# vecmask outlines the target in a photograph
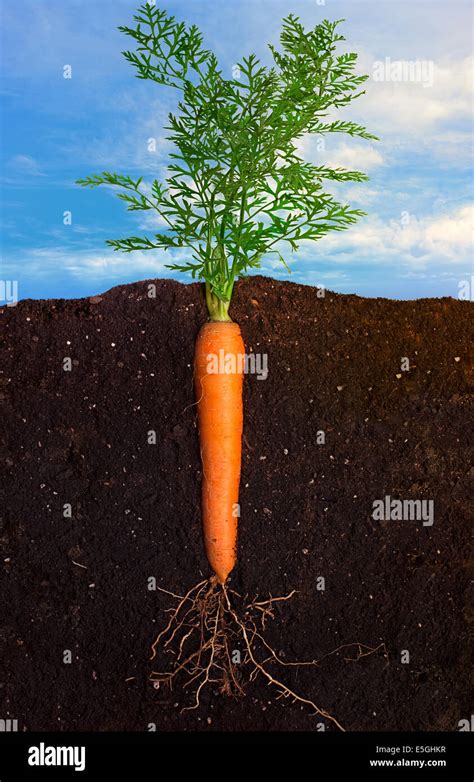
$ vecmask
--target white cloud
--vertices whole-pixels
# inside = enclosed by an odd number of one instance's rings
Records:
[[[373,203],[374,200],[382,197],[383,193],[376,189],[370,188],[367,184],[360,185],[349,185],[343,190],[344,198],[339,199],[358,207],[365,207]]]
[[[308,242],[302,243],[299,258],[314,260],[315,255],[321,255],[337,264],[355,264],[360,262],[361,258],[381,266],[388,260],[412,266],[418,269],[437,264],[446,263],[467,268],[472,261],[474,210],[474,204],[463,206],[451,212],[418,219],[411,215],[407,224],[396,220],[382,221],[379,217],[363,221],[346,232],[328,234],[319,244]]]
[[[464,131],[448,131],[444,130],[437,133],[433,133],[427,138],[423,140],[429,146],[430,151],[438,166],[446,167],[452,170],[455,167],[463,171],[471,169],[474,151],[472,143],[472,130],[468,129]]]
[[[340,167],[353,170],[359,170],[363,172],[369,171],[383,164],[384,160],[379,150],[372,144],[364,140],[353,140],[338,142],[338,135],[324,137],[307,134],[298,140],[296,146],[298,154],[302,156],[305,161],[318,165],[322,165],[330,167]]]
[[[474,204],[463,206],[454,211],[420,219],[410,217],[408,224],[393,220],[385,222],[378,218],[363,221],[346,232],[330,233],[320,242],[301,242],[300,251],[289,260],[297,275],[309,281],[305,262],[322,258],[336,267],[318,274],[319,277],[336,282],[348,278],[341,265],[352,266],[361,262],[382,266],[388,263],[406,267],[408,274],[424,275],[427,269],[448,262],[453,271],[462,268],[469,273],[473,236]],[[162,251],[138,251],[131,254],[85,250],[43,247],[25,251],[20,258],[23,273],[32,278],[50,277],[60,269],[74,278],[95,283],[116,284],[130,277],[131,269],[135,279],[160,276],[172,276],[165,264],[189,259],[189,251],[185,248],[166,253]],[[280,261],[269,255],[264,262],[264,269],[275,276],[286,275]],[[5,258],[2,267],[4,276],[15,278],[19,260],[18,254],[14,259]],[[287,255],[287,247],[282,245],[282,254]]]
[[[138,223],[140,229],[146,231],[151,231],[155,233],[159,233],[169,229],[169,225],[165,219],[155,210],[140,212],[139,225]]]
[[[339,140],[336,135],[320,137],[307,135],[298,141],[297,147],[300,154],[313,163],[335,165],[369,172],[385,163],[388,151],[400,149],[405,153],[416,155],[425,150],[447,165],[467,165],[472,152],[471,131],[473,108],[472,98],[474,58],[470,56],[456,60],[452,58],[432,63],[432,85],[428,86],[416,81],[376,81],[371,77],[364,86],[367,93],[354,102],[350,108],[330,116],[326,119],[350,119],[366,126],[369,131],[380,137],[381,141],[374,144],[345,137],[333,150],[332,146]],[[359,58],[358,71],[372,75],[374,64],[379,60],[367,52],[362,52]],[[410,62],[399,60],[400,65]]]
[[[92,167],[94,171],[109,170],[129,173],[129,169],[136,170],[151,179],[164,177],[172,145],[163,134],[163,130],[152,107],[147,106],[132,125],[129,120],[116,123],[112,133],[109,129],[98,137],[91,136],[85,145],[83,135],[76,134],[65,144],[61,143],[61,151],[78,164]]]
[[[339,145],[333,153],[329,153],[326,165],[330,167],[341,167],[353,170],[359,170],[363,172],[372,170],[374,168],[383,164],[383,157],[377,149],[370,145],[364,146],[355,146],[348,143],[344,143]]]
[[[463,250],[473,247],[474,215],[474,205],[469,205],[463,207],[453,214],[447,215],[443,215],[436,220],[426,226],[425,233],[426,243],[434,249],[437,247],[442,247],[446,255],[453,255],[458,250]]]
[[[432,129],[441,123],[468,120],[472,117],[473,56],[457,60],[451,59],[432,63],[433,71],[433,82],[431,86],[420,81],[376,81],[372,78],[365,84],[366,94],[354,105],[363,115],[365,124],[378,135],[395,134],[402,137],[409,136]],[[363,53],[361,60],[361,70],[371,75],[377,59]],[[408,61],[398,61],[403,64]]]
[[[148,276],[170,276],[170,272],[164,265],[177,261],[181,261],[189,257],[189,250],[176,250],[171,253],[158,250],[152,251],[137,251],[132,254],[111,251],[99,252],[87,250],[42,247],[29,250],[10,259],[7,257],[2,260],[2,272],[4,276],[14,278],[18,270],[18,258],[21,254],[21,263],[22,274],[31,278],[52,277],[59,269],[72,277],[85,281],[98,282],[118,281],[129,277],[132,270],[135,279],[142,279]]]
[[[33,157],[25,154],[17,154],[8,161],[8,167],[16,173],[23,176],[44,176],[46,175],[42,172],[38,163]]]

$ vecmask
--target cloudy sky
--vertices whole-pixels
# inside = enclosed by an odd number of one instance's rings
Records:
[[[301,247],[298,254],[286,256],[294,273],[290,274],[270,258],[264,266],[267,274],[347,293],[395,298],[458,295],[459,287],[473,276],[472,227],[474,196],[472,188],[472,8],[470,0],[200,0],[163,0],[162,6],[179,17],[198,24],[204,33],[206,46],[215,50],[225,75],[246,54],[253,52],[269,62],[267,42],[277,43],[281,18],[292,11],[309,27],[324,18],[345,20],[346,49],[360,53],[360,71],[370,74],[366,92],[344,115],[361,123],[382,139],[378,142],[353,141],[338,134],[326,138],[324,153],[311,137],[300,144],[306,159],[367,171],[370,182],[338,188],[340,198],[369,213],[353,228]],[[150,232],[142,213],[128,214],[110,190],[81,190],[74,185],[76,178],[106,169],[150,179],[163,174],[168,148],[162,127],[175,98],[172,90],[133,78],[132,70],[119,53],[130,44],[116,29],[119,24],[129,24],[138,3],[131,0],[0,0],[2,51],[2,200],[1,279],[18,280],[20,298],[81,297],[141,278],[172,276],[163,266],[170,259],[159,251],[121,255],[104,246],[105,239]],[[149,152],[149,138],[157,138],[157,152]],[[70,66],[72,78],[64,79],[64,66]],[[64,224],[64,212],[71,212],[71,224]]]

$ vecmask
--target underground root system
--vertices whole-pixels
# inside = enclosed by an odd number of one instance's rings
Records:
[[[161,652],[172,657],[170,670],[153,671],[150,678],[156,688],[167,685],[172,688],[179,677],[182,681],[182,687],[192,693],[192,703],[182,710],[196,709],[200,704],[201,693],[207,685],[217,687],[221,693],[231,696],[244,696],[246,684],[260,677],[275,689],[277,697],[304,704],[315,714],[331,722],[340,730],[345,730],[336,718],[318,706],[312,700],[297,693],[283,682],[274,671],[286,667],[318,666],[321,660],[302,662],[289,662],[280,658],[264,637],[267,621],[273,619],[276,605],[290,600],[295,594],[295,590],[282,597],[271,597],[267,600],[246,603],[239,594],[213,577],[200,582],[182,596],[160,589],[178,602],[176,608],[168,609],[169,620],[152,645],[151,661],[157,660]],[[384,643],[374,648],[357,642],[338,647],[324,657],[352,648],[357,655],[345,659],[354,660],[379,652],[387,654]],[[236,649],[241,650],[239,664],[233,659]],[[234,603],[244,608],[234,608]]]

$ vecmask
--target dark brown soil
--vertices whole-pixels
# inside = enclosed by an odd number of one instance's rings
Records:
[[[457,730],[459,720],[470,716],[468,617],[469,344],[472,333],[472,304],[448,299],[402,302],[331,294],[319,298],[314,288],[256,277],[238,284],[232,315],[241,325],[248,351],[268,353],[269,379],[246,378],[239,563],[232,577],[232,587],[251,596],[282,595],[295,588],[299,593],[283,607],[267,631],[270,642],[289,659],[314,659],[345,643],[386,644],[387,651],[352,662],[337,653],[315,668],[282,671],[286,681],[331,713],[349,730]],[[180,713],[187,700],[179,686],[170,693],[151,687],[149,649],[172,601],[161,592],[148,590],[148,578],[155,577],[160,587],[181,593],[209,573],[201,541],[199,502],[201,476],[191,369],[195,336],[207,316],[200,286],[157,280],[157,299],[147,298],[147,282],[119,287],[93,299],[29,301],[2,310],[3,429],[6,439],[3,513],[0,529],[2,576],[0,616],[0,717],[19,719],[19,730],[146,730],[150,722],[160,730],[315,730],[317,720],[302,706],[275,699],[265,682],[248,684],[246,698],[231,699],[209,689],[198,710]],[[435,517],[431,528],[420,521],[374,521],[371,503],[387,495],[399,499],[434,499]],[[158,445],[147,444],[147,431],[157,431]],[[72,358],[72,372],[63,371],[64,357]],[[72,505],[72,518],[63,518],[64,503]],[[403,357],[410,358],[410,371],[400,371]],[[63,663],[64,650],[72,651],[72,664]],[[319,430],[325,431],[326,444],[316,442]],[[401,663],[402,650],[409,650],[409,663]]]

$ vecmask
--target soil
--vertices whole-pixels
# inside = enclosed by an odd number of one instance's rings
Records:
[[[336,717],[347,730],[458,730],[458,720],[470,717],[469,602],[469,346],[472,333],[472,304],[447,298],[410,301],[359,298],[255,276],[238,284],[231,315],[240,323],[248,351],[268,354],[268,378],[245,377],[245,424],[238,562],[230,586],[250,596],[284,595],[297,589],[267,628],[269,642],[288,660],[317,660],[345,643],[385,644],[378,652],[353,661],[354,648],[325,658],[318,667],[283,669],[284,680]],[[0,616],[0,716],[19,720],[19,730],[146,731],[152,723],[159,730],[316,730],[318,721],[307,707],[276,698],[263,680],[248,684],[245,698],[225,697],[211,684],[196,710],[181,712],[188,695],[180,688],[155,690],[150,683],[150,647],[174,600],[149,586],[151,576],[161,588],[181,594],[210,573],[202,547],[199,506],[201,473],[192,380],[193,345],[206,313],[201,287],[162,279],[117,287],[99,296],[78,300],[24,301],[1,310],[2,428],[6,439],[0,545],[2,578]],[[385,498],[434,500],[434,524],[413,520],[378,521],[372,517],[373,501]],[[147,444],[149,430],[156,431],[157,445]],[[150,283],[156,285],[156,298],[148,297]]]

